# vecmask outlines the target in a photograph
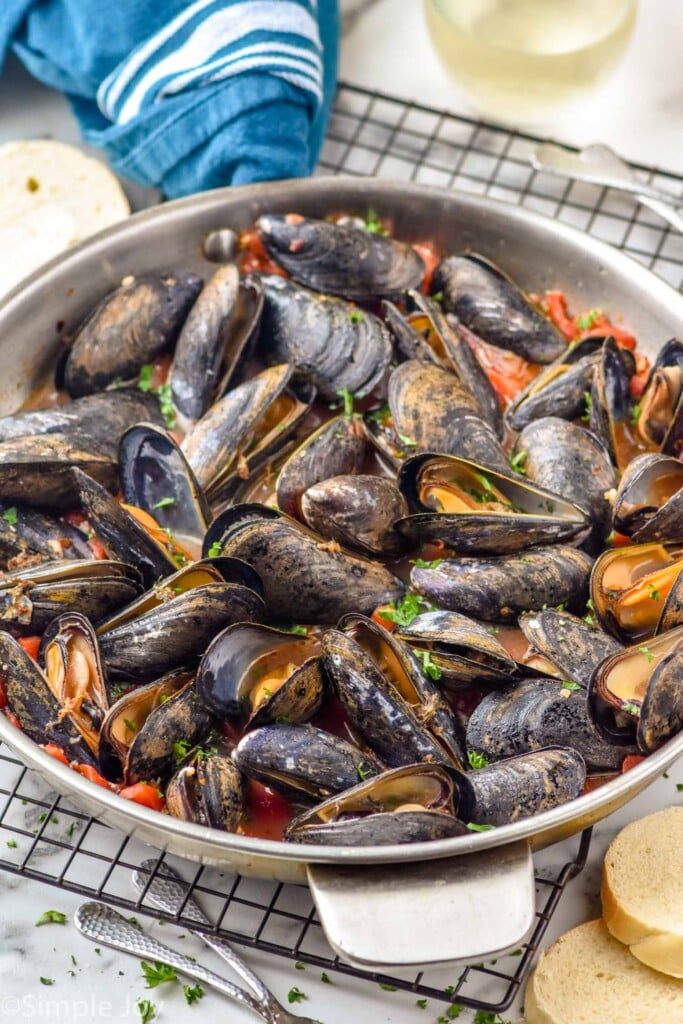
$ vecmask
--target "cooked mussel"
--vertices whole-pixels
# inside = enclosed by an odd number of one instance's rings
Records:
[[[244,793],[241,775],[227,754],[220,750],[203,751],[199,748],[173,775],[166,788],[166,808],[172,816],[208,827],[233,832],[237,830],[244,808]]]
[[[384,477],[367,475],[334,476],[308,488],[301,497],[301,513],[304,521],[321,535],[369,556],[383,558],[398,557],[407,545],[405,539],[394,527],[395,522],[408,515],[408,505],[394,481]]]
[[[21,564],[25,558],[48,561],[68,559],[87,559],[93,556],[86,535],[66,521],[25,505],[7,505],[0,502],[0,565],[6,569],[9,562]]]
[[[392,356],[392,346],[390,336],[381,321],[369,312],[358,310],[353,304],[334,297],[317,294],[277,275],[266,275],[261,278],[266,292],[259,342],[262,355],[270,364],[285,362],[306,369],[323,399],[334,400],[340,391],[345,390],[358,397],[366,396],[384,379]]]
[[[547,608],[540,611],[522,614],[517,622],[531,648],[522,661],[528,667],[571,683],[586,688],[592,673],[603,660],[623,646],[616,640],[596,625],[591,625],[584,620],[558,608]]]
[[[657,453],[647,453],[634,458],[624,471],[614,502],[614,529],[631,537],[635,543],[683,541],[683,465],[677,458]]]
[[[500,554],[520,550],[540,544],[571,539],[586,530],[588,520],[584,510],[555,493],[541,488],[509,472],[505,474],[458,457],[427,452],[407,459],[399,474],[399,485],[414,513],[398,521],[395,527],[414,541],[441,541],[459,551]]]
[[[582,551],[563,545],[549,547],[535,547],[523,554],[484,558],[446,558],[433,568],[414,567],[411,572],[411,584],[416,590],[438,606],[487,621],[515,621],[519,613],[562,604],[570,610],[580,611],[584,606],[592,560]]]
[[[379,774],[382,766],[372,753],[361,750],[339,737],[310,725],[273,724],[261,727],[246,734],[232,753],[233,762],[245,774],[303,803],[319,800],[352,787],[361,779]]]
[[[173,344],[187,315],[201,288],[201,281],[194,274],[185,273],[163,277],[150,275],[131,280],[105,297],[79,329],[69,352],[64,371],[65,387],[73,398],[101,390],[118,379],[129,380],[137,375],[142,366],[150,363],[163,350]]]
[[[371,846],[434,840],[467,833],[467,827],[454,817],[454,785],[450,776],[437,765],[415,764],[392,769],[332,797],[295,818],[286,829],[284,838],[289,841],[322,845]]]
[[[406,626],[398,626],[396,632],[399,637],[407,642],[417,653],[428,652],[432,663],[440,674],[440,685],[449,688],[457,688],[462,685],[477,682],[499,685],[517,670],[516,663],[491,632],[470,618],[452,611],[437,610],[419,614]]]
[[[508,349],[535,363],[550,363],[564,352],[567,344],[550,322],[535,309],[516,285],[497,267],[482,256],[472,253],[449,256],[437,267],[432,279],[433,291],[443,293],[443,305],[447,312],[454,313],[462,323],[485,341],[504,349]]]
[[[295,724],[309,721],[320,708],[326,689],[320,658],[321,649],[316,637],[285,632],[264,626],[239,623],[229,627],[216,637],[205,652],[197,673],[197,690],[206,707],[219,718],[228,719],[254,727],[283,722]]]
[[[638,434],[649,447],[661,449],[663,453],[680,457],[683,451],[683,344],[674,337],[661,348],[652,367],[638,407],[636,421]]]
[[[276,494],[278,507],[287,514],[296,518],[301,518],[301,497],[307,489],[320,482],[337,476],[360,473],[364,467],[367,439],[363,422],[358,416],[336,416],[317,429],[287,458],[277,477]]]
[[[604,343],[592,382],[589,424],[591,431],[603,441],[618,469],[622,472],[637,451],[637,441],[631,420],[630,378],[635,370],[635,362],[631,354],[619,349],[614,339],[610,337]]]
[[[410,245],[354,226],[313,219],[290,213],[285,215],[267,214],[260,216],[256,223],[259,236],[270,256],[298,282],[322,293],[360,300],[389,295],[397,295],[409,288],[418,288],[426,272],[424,261]]]
[[[670,591],[683,567],[683,549],[680,545],[651,543],[626,546],[605,551],[596,561],[591,575],[590,592],[595,610],[603,626],[621,640],[640,639],[652,635],[657,628],[661,613]]]
[[[78,506],[79,492],[73,474],[83,471],[95,480],[104,491],[114,491],[117,484],[118,470],[115,458],[63,434],[52,433],[16,438],[0,443],[0,501],[9,505],[24,504],[52,511],[68,510]]]
[[[377,606],[400,597],[404,589],[402,583],[381,565],[343,550],[336,542],[326,541],[303,525],[276,511],[257,504],[245,504],[230,509],[213,522],[204,540],[205,552],[217,544],[223,554],[243,559],[255,568],[263,580],[266,605],[272,618],[278,621],[290,621],[295,607],[297,618],[304,622],[327,624],[337,621],[341,615],[351,611],[371,612]]]
[[[506,411],[505,418],[511,429],[520,431],[535,420],[551,416],[569,420],[577,419],[584,414],[586,394],[590,394],[596,366],[600,358],[599,350],[604,339],[588,338],[572,344],[554,362],[549,365],[522,390],[511,403]]]

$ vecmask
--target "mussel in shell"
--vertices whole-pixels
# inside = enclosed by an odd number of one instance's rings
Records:
[[[512,430],[520,431],[535,420],[551,416],[571,420],[581,417],[585,408],[586,394],[590,394],[596,366],[600,358],[600,350],[604,339],[588,338],[570,345],[554,362],[549,365],[522,390],[509,405],[505,415],[506,422]]]
[[[239,623],[227,628],[214,639],[203,656],[197,675],[197,690],[206,707],[217,717],[254,727],[277,723],[297,724],[309,721],[320,709],[325,691],[325,683],[320,658],[320,644],[315,636],[292,634],[261,625]]]
[[[186,763],[182,764],[169,781],[166,790],[166,806],[172,816],[204,826],[233,832],[237,830],[244,809],[245,797],[241,775],[225,751],[215,750],[206,751],[199,749],[191,754]]]
[[[406,626],[397,626],[396,634],[421,656],[428,651],[432,663],[440,674],[439,679],[441,686],[451,689],[475,682],[499,685],[508,679],[517,669],[516,663],[490,631],[472,619],[452,611],[438,610],[419,614]]]
[[[359,300],[400,294],[407,289],[419,287],[426,272],[424,261],[409,244],[350,225],[302,217],[298,214],[264,214],[257,219],[256,226],[261,240],[270,256],[289,273],[292,279],[319,292]]]
[[[114,492],[117,486],[118,472],[116,460],[111,455],[103,454],[96,448],[64,434],[52,433],[16,438],[0,443],[0,500],[10,505],[24,504],[52,511],[70,510],[79,505],[79,491],[74,474],[81,471],[97,482],[104,491]]]
[[[21,562],[22,557],[33,558],[40,555],[40,560],[49,561],[68,559],[87,559],[92,557],[92,552],[85,534],[64,520],[24,505],[10,505],[0,502],[0,564],[4,569],[14,560]]]
[[[340,415],[323,424],[307,438],[284,462],[277,477],[276,494],[278,507],[287,514],[295,518],[301,518],[301,499],[304,492],[316,484],[337,476],[361,473],[365,462],[367,438],[362,419],[356,416]]]
[[[550,322],[535,309],[516,285],[500,269],[480,255],[469,253],[448,257],[437,267],[432,278],[433,291],[443,293],[443,305],[447,312],[455,314],[462,323],[485,341],[498,347],[512,351],[530,361],[545,364],[557,359],[565,350],[567,344]]]
[[[601,357],[596,367],[592,382],[589,424],[591,431],[603,441],[618,470],[623,471],[635,453],[637,444],[631,419],[630,379],[635,369],[635,362],[631,354],[619,349],[614,339],[610,337],[605,342],[601,351]]]
[[[618,638],[626,641],[649,637],[655,632],[667,598],[683,567],[683,549],[680,545],[651,543],[626,546],[605,551],[596,561],[591,574],[590,593],[594,608],[603,626]]]
[[[310,527],[321,535],[369,556],[383,558],[398,557],[406,548],[405,538],[394,527],[394,523],[408,514],[408,506],[395,482],[385,477],[365,475],[346,475],[331,477],[308,488],[301,497],[301,516]]]
[[[309,724],[303,725],[275,724],[261,727],[246,734],[232,753],[233,762],[245,774],[303,803],[311,803],[353,787],[360,780],[380,773],[382,766],[372,753],[362,750],[343,739]]]
[[[261,278],[266,292],[259,343],[262,354],[269,364],[286,362],[306,370],[321,396],[330,401],[335,399],[340,391],[346,390],[359,398],[369,394],[385,377],[392,355],[391,339],[383,323],[371,313],[359,310],[350,302],[312,292],[278,275],[265,275]]]
[[[582,508],[509,472],[505,474],[458,457],[428,452],[407,459],[399,474],[399,486],[414,513],[397,521],[396,528],[414,541],[440,541],[459,551],[500,554],[517,551],[537,545],[571,539],[587,529],[588,519]]]
[[[542,610],[523,614],[519,617],[518,624],[531,647],[523,659],[523,665],[572,684],[577,684],[585,689],[588,685],[591,674],[604,659],[623,647],[616,639],[597,626],[558,608],[547,608]]]
[[[320,845],[375,846],[434,840],[467,833],[467,827],[454,817],[454,785],[450,776],[439,766],[416,764],[392,769],[359,784],[300,814],[286,828],[284,839],[294,842]]]
[[[515,622],[519,613],[562,604],[570,610],[583,610],[592,560],[582,551],[563,545],[549,547],[535,547],[522,554],[485,558],[464,557],[444,559],[434,568],[414,567],[411,572],[411,584],[417,591],[442,608],[458,611],[473,618],[496,622]]]
[[[70,349],[64,372],[65,386],[72,398],[87,395],[102,389],[117,380],[130,380],[136,376],[143,365],[151,363],[156,356],[175,341],[186,317],[201,288],[201,280],[190,272],[165,277],[150,275],[133,279],[105,297],[79,329]]]
[[[326,624],[337,621],[341,615],[354,610],[369,614],[377,606],[400,597],[404,590],[403,584],[381,565],[346,551],[333,541],[326,541],[303,525],[276,511],[257,504],[244,504],[230,509],[215,520],[207,533],[204,543],[206,552],[216,543],[223,554],[242,559],[254,567],[263,580],[265,601],[271,617],[277,621],[290,621],[294,612],[301,622]]]
[[[650,447],[660,449],[664,453],[679,457],[683,452],[683,344],[675,338],[667,342],[660,350],[653,364],[640,401],[636,424],[639,436]]]
[[[657,453],[647,453],[634,458],[624,472],[614,502],[614,527],[618,532],[630,536],[635,543],[662,542],[683,542],[683,465],[677,458]]]

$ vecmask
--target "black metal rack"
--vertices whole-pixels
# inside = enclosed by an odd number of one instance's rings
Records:
[[[631,201],[597,187],[573,184],[533,171],[528,157],[539,140],[530,136],[348,85],[341,84],[318,172],[366,175],[428,183],[493,196],[543,212],[615,244],[679,288],[683,282],[683,238],[670,232],[654,214]],[[217,934],[243,945],[425,997],[497,1013],[509,1008],[525,979],[567,883],[583,869],[590,844],[590,830],[578,839],[575,857],[563,863],[538,864],[536,921],[532,936],[520,950],[487,962],[456,969],[447,967],[400,977],[361,972],[338,960],[326,943],[307,888],[253,880],[199,867],[157,853],[156,873],[170,862],[190,882]],[[130,875],[152,851],[134,839],[110,829],[72,807],[68,801],[51,792],[41,778],[0,743],[0,869],[137,912],[164,918],[189,928],[193,923],[182,915],[165,915],[134,894]],[[636,167],[642,179],[681,193],[683,178],[654,168]]]

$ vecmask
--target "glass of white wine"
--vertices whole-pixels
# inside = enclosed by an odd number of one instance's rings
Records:
[[[545,120],[561,106],[587,94],[610,74],[622,57],[635,23],[637,0],[425,0],[426,19],[433,45],[446,69],[464,88],[482,114],[514,124]]]

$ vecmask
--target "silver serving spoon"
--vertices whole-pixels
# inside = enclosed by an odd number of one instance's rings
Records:
[[[320,1024],[320,1022],[291,1014],[271,998],[267,1004],[219,975],[146,934],[139,925],[125,918],[112,908],[97,902],[86,902],[78,908],[74,920],[79,931],[93,941],[139,957],[155,960],[170,965],[189,978],[202,982],[251,1010],[268,1024]]]
[[[678,211],[683,205],[683,198],[640,181],[626,162],[608,146],[601,144],[589,145],[576,153],[553,143],[541,143],[530,158],[533,167],[537,170],[548,172],[558,176],[616,189],[633,194],[641,203],[651,209],[683,234],[683,217]]]

